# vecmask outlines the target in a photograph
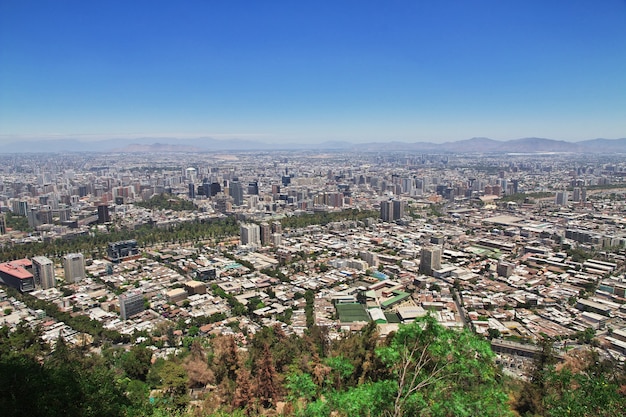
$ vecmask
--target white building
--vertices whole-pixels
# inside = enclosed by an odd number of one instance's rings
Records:
[[[243,245],[260,246],[261,242],[260,237],[260,229],[259,225],[255,224],[242,224],[240,228],[240,234],[241,244]]]
[[[85,272],[85,266],[84,257],[82,253],[73,253],[64,256],[63,263],[65,278],[66,283],[73,283],[78,282],[82,280],[86,277]]]
[[[55,287],[56,283],[54,272],[54,265],[52,261],[48,258],[44,256],[37,256],[32,258],[33,268],[33,275],[37,286],[43,289],[49,289]]]

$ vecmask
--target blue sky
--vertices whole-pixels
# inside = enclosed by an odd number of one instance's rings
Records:
[[[573,141],[598,137],[611,138],[626,137],[626,0],[532,0],[398,1],[390,0],[274,1],[224,1],[0,0],[0,143],[25,138],[76,138],[86,140],[142,136],[242,138],[274,142],[373,141],[440,142],[480,136],[503,140],[534,136]]]

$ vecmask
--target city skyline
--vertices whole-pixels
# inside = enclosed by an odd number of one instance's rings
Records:
[[[472,3],[449,1],[434,4],[365,2],[267,3],[246,2],[210,3],[192,1],[176,6],[163,2],[104,3],[64,2],[1,2],[0,12],[0,144],[24,140],[73,139],[84,141],[147,137],[237,139],[269,143],[376,142],[446,142],[478,137],[509,140],[527,137],[541,137],[572,142],[596,138],[625,138],[626,58],[624,51],[626,2],[614,0],[592,5],[584,1],[546,3],[534,1],[512,4],[490,1]]]

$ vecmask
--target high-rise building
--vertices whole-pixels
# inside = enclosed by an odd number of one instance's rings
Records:
[[[244,200],[243,187],[241,183],[238,180],[234,180],[230,182],[229,187],[229,195],[233,198],[234,202],[234,205],[239,206],[243,204]]]
[[[261,242],[260,237],[260,229],[259,225],[255,224],[242,224],[240,228],[240,237],[242,245],[252,245],[259,246]]]
[[[138,290],[132,290],[124,293],[119,296],[120,312],[120,316],[122,320],[126,320],[131,317],[145,310],[145,306],[143,294]]]
[[[402,200],[389,200],[381,202],[380,217],[385,222],[390,222],[401,219],[405,214],[405,210],[406,202]]]
[[[4,213],[0,213],[0,235],[2,235],[6,234],[7,231],[5,214]]]
[[[519,193],[519,180],[517,179],[513,179],[512,181],[513,189],[513,193],[515,194]]]
[[[29,205],[27,201],[21,200],[13,200],[12,205],[12,209],[13,213],[14,213],[21,216],[27,216]]]
[[[515,268],[515,264],[510,262],[499,261],[496,269],[498,276],[506,277],[510,277],[513,273]]]
[[[276,247],[281,246],[282,244],[282,234],[278,233],[272,233],[272,245]]]
[[[266,246],[270,244],[271,242],[271,226],[267,223],[262,223],[260,226],[260,237],[261,245]]]
[[[82,253],[72,253],[64,256],[63,261],[65,280],[68,283],[73,283],[78,282],[85,278],[85,266],[84,257]]]
[[[432,275],[433,271],[441,268],[441,249],[437,247],[431,246],[433,247],[426,247],[422,248],[420,259],[420,265],[419,269],[420,273],[427,275]]]
[[[259,193],[258,181],[253,181],[248,184],[248,194],[251,195],[258,195]]]
[[[195,168],[191,167],[190,167],[185,170],[185,177],[188,181],[189,182],[194,183],[196,179],[197,171]]]
[[[111,221],[109,212],[109,208],[108,205],[104,204],[100,204],[97,208],[98,212],[98,223],[103,224]]]
[[[560,206],[564,206],[567,205],[568,201],[568,192],[564,190],[556,193],[555,200],[555,204]]]
[[[393,221],[393,203],[392,199],[387,201],[382,201],[381,203],[380,214],[381,219],[385,222],[389,222]]]
[[[54,265],[52,261],[48,258],[44,256],[37,256],[32,258],[33,270],[33,275],[35,279],[35,284],[43,289],[47,289],[55,287],[56,283],[54,272]]]
[[[406,202],[402,200],[393,200],[393,218],[394,220],[398,220],[404,217],[405,213],[405,210]]]
[[[216,195],[220,192],[221,192],[221,187],[219,183],[218,182],[214,182],[212,183],[211,183],[209,188],[210,192],[209,193],[211,197],[215,196]]]

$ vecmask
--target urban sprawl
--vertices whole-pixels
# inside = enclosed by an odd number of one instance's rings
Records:
[[[0,275],[0,325],[13,328],[25,324],[41,328],[43,339],[53,345],[60,336],[71,343],[97,346],[94,336],[48,314],[35,300],[54,305],[71,317],[85,316],[121,336],[120,343],[137,343],[152,339],[151,349],[158,358],[175,353],[187,338],[219,334],[234,335],[240,346],[264,326],[281,326],[286,333],[301,334],[312,325],[324,327],[332,340],[375,321],[381,337],[428,313],[446,327],[467,327],[491,340],[491,345],[505,371],[523,377],[542,337],[550,337],[558,355],[585,345],[622,364],[626,357],[626,163],[621,155],[537,154],[479,155],[376,153],[358,155],[330,152],[117,154],[56,154],[2,155],[0,190],[0,241],[2,257]]]

